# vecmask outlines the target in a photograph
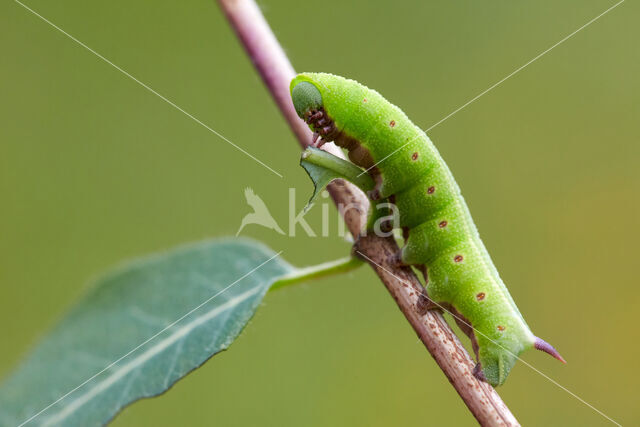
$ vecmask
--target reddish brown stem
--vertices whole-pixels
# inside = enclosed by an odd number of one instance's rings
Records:
[[[356,250],[362,257],[368,261],[384,284],[410,324],[479,423],[483,425],[518,426],[518,422],[495,391],[490,385],[475,378],[473,371],[475,364],[439,312],[423,310],[424,302],[421,298],[423,288],[412,270],[408,268],[398,268],[390,263],[391,256],[399,250],[394,239],[374,236],[366,236],[359,239]],[[220,5],[259,73],[302,147],[310,145],[313,137],[311,131],[295,113],[289,92],[289,83],[296,73],[256,4],[251,0],[219,0]],[[354,236],[360,235],[365,223],[370,202],[361,191],[348,182],[338,180],[329,186],[329,191],[336,204],[348,208],[342,210],[346,225]],[[341,155],[339,150],[332,153]]]

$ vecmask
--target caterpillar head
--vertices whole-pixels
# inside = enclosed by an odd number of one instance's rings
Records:
[[[313,110],[317,110],[323,107],[323,102],[321,94],[314,84],[307,81],[301,81],[296,83],[294,79],[291,90],[291,95],[295,110],[300,118],[305,118],[305,114]]]

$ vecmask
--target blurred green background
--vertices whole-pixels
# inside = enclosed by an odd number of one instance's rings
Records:
[[[12,1],[0,4],[0,214],[0,322],[3,326],[0,376],[5,376],[42,333],[82,294],[90,279],[121,260],[212,236],[233,235],[249,210],[242,189],[252,186],[284,228],[288,217],[288,187],[296,188],[301,209],[312,187],[298,161],[300,150],[214,1],[115,1],[105,2],[28,0],[29,6],[284,175],[277,177]],[[565,367],[540,352],[527,352],[523,359],[622,424],[640,424],[637,400],[639,337],[635,314],[640,306],[636,255],[640,232],[638,146],[640,102],[639,6],[629,0],[429,132],[456,177],[493,259],[533,331],[554,344],[569,362]],[[365,268],[349,275],[272,293],[233,347],[181,381],[166,395],[134,404],[117,417],[114,426],[220,425],[224,426],[471,425],[475,422],[371,271]],[[614,4],[603,0],[514,2],[266,1],[260,5],[298,71],[328,71],[357,79],[385,95],[425,129]],[[499,392],[523,425],[609,425],[608,420],[520,362]],[[336,216],[331,215],[331,237],[284,236],[250,225],[241,234],[261,239],[297,266],[328,260],[347,254],[350,246],[336,235]],[[320,208],[307,215],[312,228],[321,230]]]

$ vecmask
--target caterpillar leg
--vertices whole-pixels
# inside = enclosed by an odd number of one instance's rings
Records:
[[[367,196],[370,200],[374,201],[378,201],[382,199],[381,190],[380,192],[381,187],[381,183],[376,182],[374,189],[367,191]]]
[[[323,108],[311,109],[303,114],[305,122],[313,127],[314,131],[312,145],[317,148],[321,147],[325,143],[334,139],[337,135],[337,130],[334,123],[326,114]]]
[[[377,201],[392,196],[389,194],[385,194],[383,186],[383,180],[382,176],[377,168],[374,166],[370,169],[368,169],[369,174],[372,176],[375,182],[375,187],[371,190],[367,191],[367,195],[371,201]]]
[[[395,253],[391,255],[390,255],[388,260],[389,264],[395,267],[404,267],[409,265],[405,263],[404,263],[402,259],[402,250],[400,250]]]
[[[479,346],[475,335],[474,330],[469,320],[464,317],[458,310],[451,306],[447,308],[447,309],[454,318],[458,326],[464,334],[468,336],[471,342],[474,353],[479,366]]]
[[[381,199],[381,197],[379,189],[377,187],[372,190],[367,191],[367,196],[370,200],[375,201],[377,201]]]
[[[437,304],[432,300],[429,297],[425,289],[420,296],[417,305],[418,312],[422,315],[426,314],[427,311],[436,310],[441,310],[441,306]]]
[[[473,372],[474,377],[482,381],[487,382],[487,380],[483,372],[479,357],[479,346],[472,326],[468,319],[461,315],[461,314],[458,310],[451,306],[450,305],[447,309],[454,318],[458,326],[464,334],[468,336],[471,342],[477,363],[474,367]]]
[[[328,141],[325,139],[323,137],[320,133],[316,132],[315,131],[312,137],[312,142],[311,146],[318,148],[322,147]]]
[[[487,382],[486,376],[484,374],[482,370],[481,362],[477,362],[472,372],[473,375],[479,380],[485,382]]]
[[[391,233],[389,232],[393,231],[393,219],[389,219],[382,221],[380,224],[380,231],[383,233]]]
[[[402,250],[398,250],[397,252],[388,255],[386,264],[392,267],[406,267],[410,265],[404,262],[402,255]],[[361,252],[361,247],[363,243],[367,238],[367,234],[363,236],[358,236],[355,241],[352,249],[352,253],[354,256],[358,256],[358,253]]]

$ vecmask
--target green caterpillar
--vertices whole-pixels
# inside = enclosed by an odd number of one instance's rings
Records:
[[[315,133],[317,147],[330,140],[347,150],[351,161],[366,170],[375,182],[375,188],[367,193],[372,200],[387,199],[397,206],[406,243],[395,258],[397,264],[414,266],[424,272],[429,300],[453,312],[462,328],[471,338],[478,363],[474,372],[477,377],[495,385],[502,385],[520,354],[533,346],[564,362],[559,353],[548,343],[533,335],[505,286],[480,238],[467,206],[449,169],[426,134],[409,120],[403,112],[376,92],[355,81],[325,73],[302,73],[293,79],[290,86],[293,103],[297,113]]]

